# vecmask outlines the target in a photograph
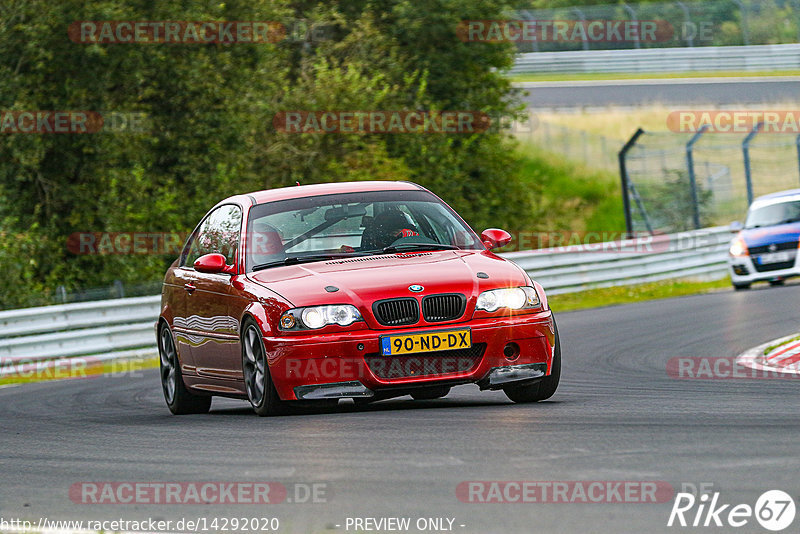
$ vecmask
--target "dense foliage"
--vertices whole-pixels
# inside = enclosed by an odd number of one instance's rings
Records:
[[[70,289],[159,279],[172,257],[161,255],[75,255],[66,248],[67,237],[74,232],[187,232],[218,199],[237,193],[302,183],[373,179],[413,180],[430,188],[453,205],[478,230],[491,225],[516,230],[533,226],[537,214],[535,193],[520,177],[520,165],[509,137],[498,130],[475,134],[285,134],[272,127],[275,113],[286,110],[477,110],[496,117],[518,112],[503,71],[513,63],[513,46],[504,44],[464,43],[455,34],[461,19],[499,19],[506,8],[502,0],[343,0],[339,2],[241,0],[184,2],[49,0],[6,0],[0,4],[0,110],[90,110],[145,118],[142,128],[119,128],[92,134],[0,134],[0,304],[0,308],[29,304],[32,295],[47,296],[60,284]],[[178,21],[281,21],[289,31],[286,38],[271,44],[89,44],[72,42],[67,34],[70,23],[87,20]]]

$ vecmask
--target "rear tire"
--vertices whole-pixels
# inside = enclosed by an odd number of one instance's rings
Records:
[[[409,393],[414,400],[431,400],[445,397],[450,392],[451,386],[436,386],[434,387],[425,388]]]
[[[167,406],[174,415],[180,415],[208,413],[212,402],[212,396],[195,395],[188,390],[183,380],[176,348],[172,334],[167,325],[163,323],[159,326],[158,347],[160,358],[160,372],[162,388]]]
[[[770,280],[769,282],[770,286],[776,287],[777,286],[783,286],[785,282],[782,278],[781,280]]]
[[[252,318],[245,321],[241,336],[243,375],[249,401],[256,414],[260,416],[268,416],[279,415],[285,412],[286,404],[279,397],[272,381],[262,337],[261,330]]]
[[[750,283],[745,283],[741,284],[733,283],[734,290],[738,291],[750,289],[751,285]]]
[[[518,386],[511,386],[504,388],[504,392],[509,399],[516,403],[530,403],[545,400],[551,397],[555,392],[559,384],[561,371],[561,349],[560,338],[554,316],[553,318],[555,337],[555,347],[552,365],[551,374],[533,384]]]

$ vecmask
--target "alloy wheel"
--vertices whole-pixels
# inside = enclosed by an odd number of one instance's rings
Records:
[[[243,364],[245,383],[249,399],[254,406],[260,405],[265,395],[265,376],[267,363],[262,343],[260,342],[258,329],[251,324],[245,331],[244,340],[244,352],[245,356]]]
[[[164,327],[161,330],[161,341],[159,349],[161,365],[161,377],[162,385],[167,403],[170,404],[174,401],[177,384],[176,379],[177,354],[172,337],[168,329]]]

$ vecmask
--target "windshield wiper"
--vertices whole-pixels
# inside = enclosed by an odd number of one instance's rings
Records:
[[[460,247],[446,244],[430,243],[404,243],[397,245],[389,246],[382,249],[382,252],[386,254],[406,251],[429,250],[460,250]]]
[[[342,253],[329,253],[327,254],[319,254],[300,256],[288,257],[282,260],[261,264],[254,266],[251,270],[256,271],[275,266],[287,265],[291,265],[336,259],[349,258],[363,256],[366,254]]]

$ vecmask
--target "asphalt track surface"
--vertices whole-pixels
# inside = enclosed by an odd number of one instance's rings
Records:
[[[529,94],[521,98],[532,108],[541,108],[613,106],[641,106],[653,104],[674,105],[691,105],[726,106],[786,103],[796,102],[800,94],[800,77],[765,77],[761,78],[721,79],[686,79],[550,82],[520,84]]]
[[[734,356],[748,348],[798,330],[800,284],[778,288],[755,288],[747,293],[731,291],[557,315],[563,342],[563,380],[552,400],[534,405],[513,405],[500,393],[482,393],[474,386],[459,386],[446,399],[418,402],[406,397],[365,407],[341,404],[335,411],[259,419],[243,401],[215,400],[209,415],[172,417],[165,408],[155,369],[134,377],[111,377],[38,384],[0,389],[0,516],[5,518],[116,519],[224,517],[279,517],[282,532],[344,532],[346,517],[455,517],[455,533],[516,532],[635,533],[710,530],[666,528],[672,501],[659,504],[471,504],[458,501],[455,490],[458,482],[473,480],[585,481],[594,480],[666,481],[679,490],[682,483],[712,483],[724,502],[753,504],[766,489],[783,489],[800,501],[800,432],[798,380],[677,380],[666,376],[666,362],[674,356]],[[329,498],[326,504],[235,505],[75,505],[68,496],[69,486],[80,481],[240,481],[328,484]],[[766,532],[752,520],[738,532]],[[800,516],[786,532],[797,531]]]

